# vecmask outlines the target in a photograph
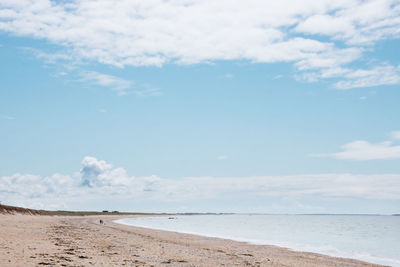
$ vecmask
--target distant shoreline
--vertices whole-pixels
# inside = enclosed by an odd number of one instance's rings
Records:
[[[267,213],[241,213],[207,212],[201,213],[197,212],[171,213],[158,213],[136,212],[126,212],[103,210],[105,211],[74,211],[58,210],[54,211],[48,210],[39,210],[1,204],[0,205],[0,213],[7,214],[13,214],[17,213],[20,214],[37,215],[60,216],[89,216],[98,215],[96,216],[105,215],[119,215],[123,216],[128,215],[168,215],[233,215],[237,214],[250,215],[294,215],[317,216],[400,216],[400,214],[340,214],[320,213],[298,214],[290,214],[284,213],[280,214],[274,213],[275,214]]]

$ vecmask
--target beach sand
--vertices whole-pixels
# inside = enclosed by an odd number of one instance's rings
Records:
[[[147,229],[117,224],[111,221],[128,216],[60,216],[0,215],[0,266],[373,266],[379,266],[354,260],[330,257],[312,253],[294,252],[287,249],[274,246],[251,245],[246,243],[214,238]],[[100,219],[104,221],[104,226],[99,223]]]

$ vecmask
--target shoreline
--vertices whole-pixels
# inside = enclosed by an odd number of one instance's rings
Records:
[[[320,254],[308,252],[299,252],[271,245],[256,245],[225,239],[173,232],[123,225],[112,221],[124,218],[140,217],[144,215],[132,216],[78,216],[74,217],[56,216],[0,215],[0,266],[43,266],[47,265],[66,266],[198,266],[320,266],[383,266],[352,259],[332,257]],[[101,218],[105,224],[98,224]]]
[[[270,243],[263,240],[240,238],[236,238],[231,236],[215,235],[205,233],[201,232],[181,231],[174,229],[166,229],[142,225],[132,225],[128,223],[124,223],[122,219],[117,219],[112,222],[123,225],[151,230],[159,231],[163,231],[170,232],[178,234],[186,234],[201,237],[213,238],[232,241],[235,242],[245,243],[250,245],[261,246],[274,246],[278,248],[285,249],[293,252],[306,253],[312,253],[326,256],[330,257],[348,259],[356,260],[372,264],[376,264],[382,266],[400,266],[400,262],[395,259],[381,257],[377,257],[370,254],[364,253],[356,253],[352,254],[345,251],[336,250],[335,252],[325,251],[323,249],[309,245],[297,245],[283,242],[277,243]],[[377,215],[380,216],[392,216],[390,215]],[[188,216],[186,215],[180,215],[182,214],[174,216]],[[144,216],[147,217],[157,217],[155,216]],[[121,222],[117,221],[121,220]]]

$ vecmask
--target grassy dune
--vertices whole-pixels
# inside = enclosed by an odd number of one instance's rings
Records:
[[[19,207],[11,206],[0,204],[0,214],[15,214],[38,215],[61,216],[77,216],[100,215],[152,215],[152,213],[125,212],[111,211],[113,212],[83,211],[68,211],[60,210],[54,211],[42,210],[30,209]]]

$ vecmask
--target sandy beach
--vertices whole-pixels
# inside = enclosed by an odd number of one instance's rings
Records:
[[[350,259],[336,258],[312,253],[294,252],[287,249],[274,246],[261,246],[228,240],[140,228],[113,223],[114,220],[128,216],[43,216],[21,215],[0,215],[0,266],[379,266]],[[103,226],[99,222],[100,218],[104,221]]]

